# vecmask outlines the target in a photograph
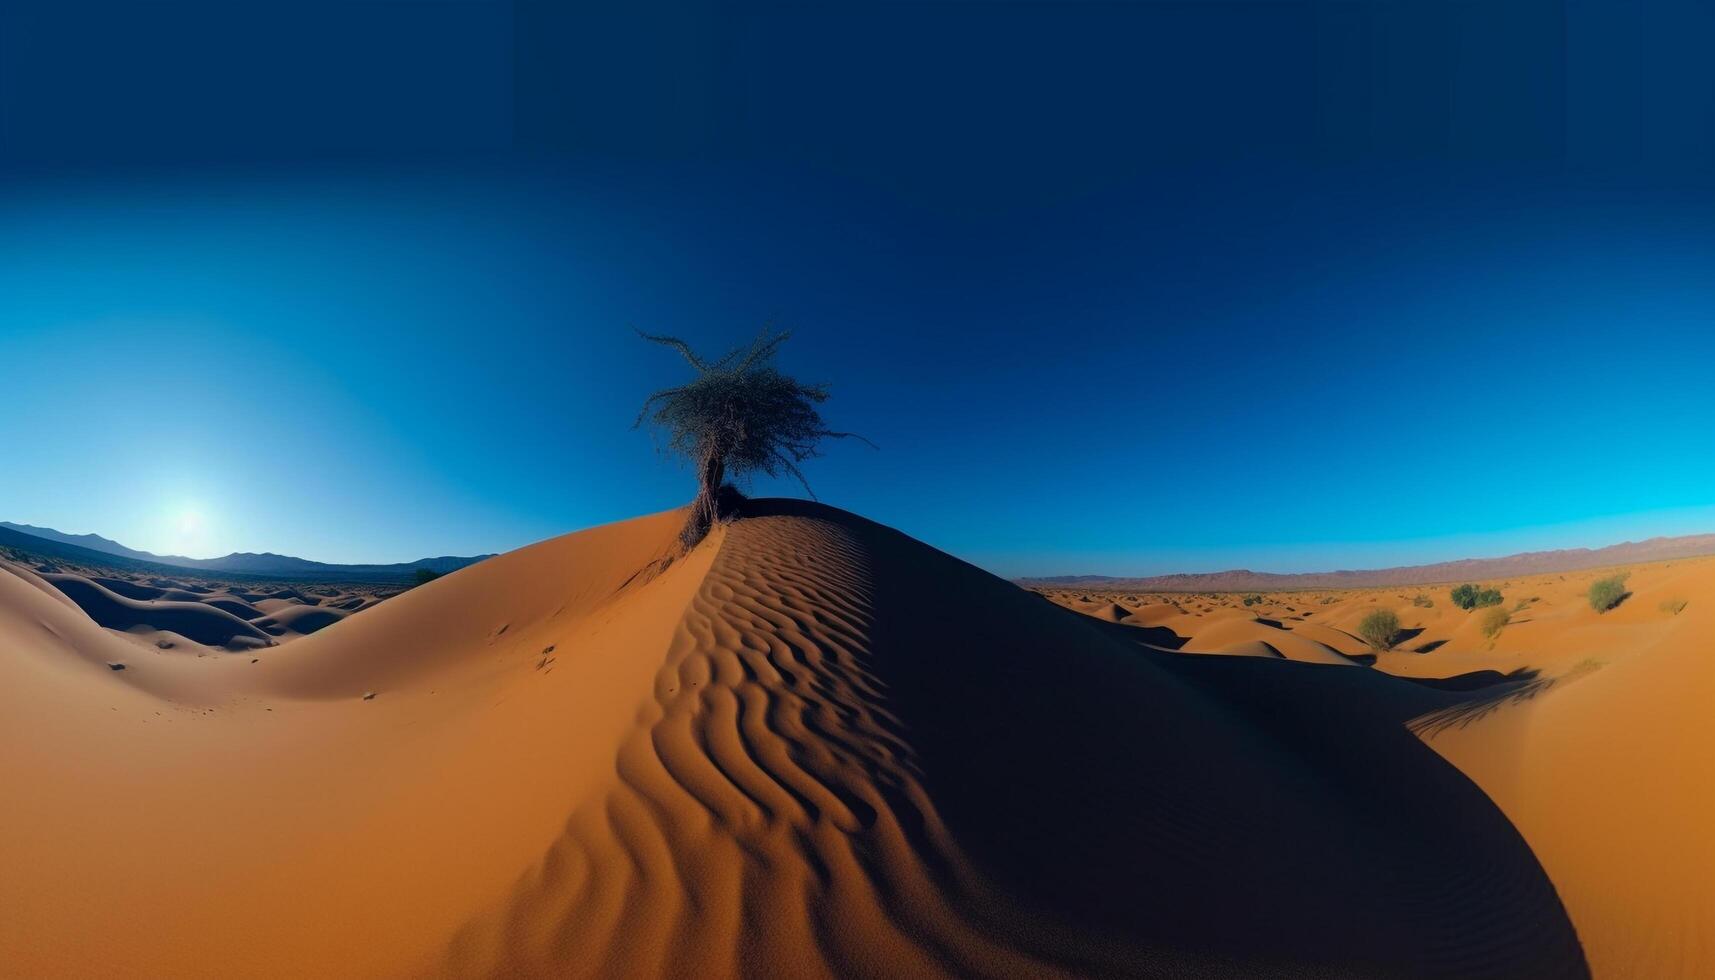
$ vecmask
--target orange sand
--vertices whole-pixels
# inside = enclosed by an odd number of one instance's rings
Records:
[[[1447,586],[1272,594],[1248,608],[1238,595],[1131,596],[1132,614],[1119,622],[1168,626],[1177,632],[1171,645],[1187,653],[1239,653],[1235,621],[1289,658],[1296,637],[1357,657],[1370,651],[1354,634],[1359,621],[1373,608],[1393,608],[1411,639],[1378,657],[1378,670],[1423,679],[1465,677],[1489,685],[1470,701],[1430,712],[1410,721],[1418,736],[1482,788],[1518,829],[1544,867],[1569,913],[1595,977],[1715,977],[1715,702],[1715,559],[1680,560],[1489,582],[1503,590],[1512,619],[1496,638],[1483,636],[1477,611],[1462,611],[1449,602]],[[1630,595],[1617,608],[1598,614],[1585,598],[1592,580],[1625,571]],[[1084,592],[1055,592],[1057,602],[1108,620],[1112,597]],[[1434,603],[1426,608],[1412,604],[1419,595]],[[1200,605],[1208,612],[1180,613]]]
[[[1326,605],[1279,595],[1247,610],[1231,598],[1102,596],[1085,618],[882,527],[825,507],[761,500],[689,555],[667,561],[681,514],[665,513],[558,538],[462,570],[272,649],[192,656],[104,629],[27,569],[0,575],[0,786],[0,973],[24,976],[527,976],[1582,975],[1696,975],[1710,970],[1709,753],[1708,609],[1713,562],[1639,567],[1633,599],[1603,618],[1575,606],[1586,572],[1537,590],[1541,600],[1490,649],[1447,604],[1399,611],[1434,653],[1384,653],[1373,670],[1349,631],[1378,594],[1352,593]],[[1408,678],[1523,667],[1542,671],[1537,683],[1427,685]],[[1691,596],[1680,616],[1658,612],[1658,588]],[[1611,661],[1598,670],[1578,666],[1600,648]]]

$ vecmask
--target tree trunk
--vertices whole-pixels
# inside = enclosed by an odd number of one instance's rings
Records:
[[[702,460],[699,466],[699,491],[688,520],[683,539],[687,548],[693,547],[704,538],[718,517],[718,492],[724,480],[724,460],[718,455],[711,453]]]

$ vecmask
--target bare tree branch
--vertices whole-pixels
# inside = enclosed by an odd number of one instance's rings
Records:
[[[649,420],[666,437],[662,450],[697,464],[701,486],[692,522],[709,519],[719,487],[707,485],[711,473],[740,478],[755,473],[796,478],[813,500],[816,496],[799,464],[820,455],[820,443],[828,439],[855,439],[875,448],[875,444],[858,434],[828,429],[816,407],[830,397],[827,385],[804,383],[782,374],[770,362],[791,333],[773,333],[766,326],[749,345],[735,349],[714,362],[702,357],[679,338],[638,333],[643,339],[677,350],[698,374],[687,384],[655,392],[646,398],[633,427]],[[686,540],[699,539],[707,527],[706,522],[694,535],[688,524]]]

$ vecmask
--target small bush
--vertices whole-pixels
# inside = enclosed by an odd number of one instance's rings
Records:
[[[1684,598],[1674,598],[1663,601],[1660,606],[1661,610],[1671,615],[1676,616],[1686,608],[1688,604],[1688,600]]]
[[[1588,591],[1588,599],[1593,609],[1600,613],[1605,612],[1619,604],[1627,594],[1625,587],[1627,575],[1623,573],[1593,582]]]
[[[1417,594],[1412,601],[1412,605],[1421,608],[1431,608],[1434,604],[1432,599],[1425,594]]]
[[[1263,603],[1265,599],[1260,595],[1253,594],[1244,596],[1242,600],[1244,606],[1250,606]]]
[[[1498,606],[1487,608],[1480,618],[1480,627],[1484,636],[1491,639],[1495,639],[1510,622],[1510,614],[1505,608]]]
[[[1359,636],[1377,650],[1387,650],[1391,648],[1400,628],[1399,618],[1392,610],[1383,609],[1370,612],[1359,624],[1358,630]]]
[[[1454,605],[1461,609],[1467,610],[1500,605],[1503,599],[1501,591],[1494,589],[1479,589],[1476,585],[1466,583],[1451,589],[1450,598]]]

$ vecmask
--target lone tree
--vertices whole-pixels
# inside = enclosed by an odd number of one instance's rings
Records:
[[[643,339],[675,349],[698,374],[684,385],[654,392],[645,401],[632,427],[651,421],[668,435],[662,450],[685,458],[695,467],[700,488],[680,540],[687,549],[701,541],[720,514],[720,494],[726,479],[760,472],[775,478],[786,473],[796,478],[814,500],[816,496],[797,464],[819,455],[820,440],[854,438],[874,446],[860,435],[827,429],[816,407],[830,397],[826,385],[802,383],[779,372],[770,361],[791,332],[771,334],[766,329],[751,343],[712,361],[700,356],[679,338],[638,333]]]

